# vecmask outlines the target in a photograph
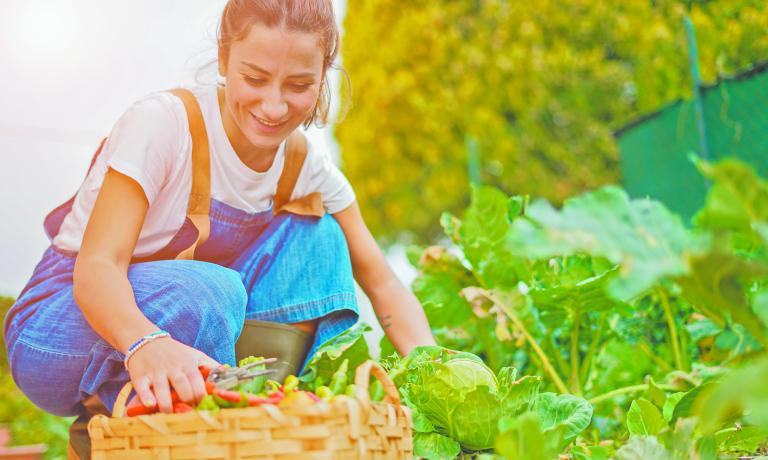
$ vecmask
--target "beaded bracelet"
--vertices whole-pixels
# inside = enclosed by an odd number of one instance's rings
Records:
[[[159,330],[152,333],[146,335],[142,337],[134,343],[129,347],[125,354],[124,364],[126,371],[128,368],[128,362],[131,356],[142,347],[152,341],[159,338],[166,337],[170,337],[170,335],[167,331]]]

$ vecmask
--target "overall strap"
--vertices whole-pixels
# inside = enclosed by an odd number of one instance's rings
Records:
[[[297,130],[288,136],[285,149],[285,161],[274,198],[273,209],[274,216],[284,211],[302,215],[322,217],[325,213],[320,192],[314,192],[301,198],[291,201],[293,192],[307,155],[307,141],[303,134]]]
[[[210,178],[210,155],[208,138],[201,110],[197,100],[193,94],[187,89],[179,88],[169,91],[182,100],[186,110],[192,142],[192,182],[187,215],[198,230],[197,240],[188,248],[182,251],[176,258],[190,260],[194,258],[195,249],[206,241],[210,234],[210,191],[211,187]]]

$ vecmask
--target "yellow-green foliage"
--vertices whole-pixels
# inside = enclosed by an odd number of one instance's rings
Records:
[[[66,453],[68,438],[68,429],[74,418],[63,418],[46,413],[32,404],[15,385],[11,376],[7,360],[4,340],[0,340],[0,426],[4,426],[11,432],[11,445],[22,445],[45,444],[47,448],[45,455],[46,460],[62,459],[66,457]],[[2,320],[13,303],[13,299],[8,297],[0,297],[0,320]]]
[[[353,108],[336,130],[342,149],[343,165],[356,190],[366,221],[378,237],[393,237],[402,231],[414,231],[423,239],[436,235],[439,213],[463,209],[468,199],[465,139],[476,139],[482,155],[482,180],[513,194],[528,193],[557,201],[581,191],[618,180],[618,154],[612,131],[629,121],[690,93],[687,48],[683,23],[688,1],[520,0],[348,0],[342,58],[353,83]],[[703,77],[707,82],[768,57],[768,5],[764,0],[694,1],[689,12],[697,29]]]

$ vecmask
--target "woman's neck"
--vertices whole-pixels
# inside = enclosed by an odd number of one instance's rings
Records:
[[[266,151],[257,148],[249,142],[233,119],[226,106],[225,96],[223,87],[217,88],[218,103],[223,126],[228,139],[239,159],[249,168],[257,172],[266,172],[272,165],[278,149],[277,148]]]

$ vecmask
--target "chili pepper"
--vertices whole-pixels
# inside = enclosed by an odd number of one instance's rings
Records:
[[[274,380],[267,380],[264,386],[267,394],[270,394],[281,389],[281,384]]]
[[[220,409],[216,403],[212,394],[207,394],[194,409],[199,410],[207,410],[215,412]]]
[[[221,408],[230,408],[234,407],[234,403],[231,402],[226,399],[225,399],[218,395],[216,391],[210,395],[212,396],[212,397],[216,405]],[[239,397],[239,392],[238,395]]]
[[[247,394],[242,392],[238,392],[229,390],[216,389],[213,393],[214,399],[219,398],[230,405],[221,407],[237,407],[236,405],[242,402],[247,402],[247,405],[251,406],[263,404],[278,404],[284,397],[284,393],[280,391],[275,392],[272,396],[265,398]]]
[[[349,360],[345,358],[341,365],[333,375],[330,382],[329,387],[334,394],[340,394],[344,389],[347,383],[347,373]]]
[[[334,395],[334,394],[330,389],[329,387],[325,386],[321,386],[316,389],[316,393],[322,400],[327,401],[331,399]]]
[[[279,404],[280,406],[289,405],[311,405],[322,400],[316,395],[310,392],[298,390],[287,394]]]
[[[369,395],[371,400],[375,402],[380,401],[384,398],[384,389],[382,384],[379,380],[375,380],[369,387]]]
[[[173,412],[176,413],[183,413],[190,412],[194,410],[191,406],[183,402],[180,401],[173,404]]]
[[[313,385],[313,389],[316,393],[317,392],[319,388],[325,386],[327,387],[327,379],[323,376],[319,376],[314,380]]]
[[[355,395],[355,389],[356,387],[354,383],[348,385],[347,386],[344,393],[347,396],[354,397]]]
[[[282,391],[286,394],[297,390],[300,382],[297,376],[292,375],[288,375],[285,379],[282,387]]]

